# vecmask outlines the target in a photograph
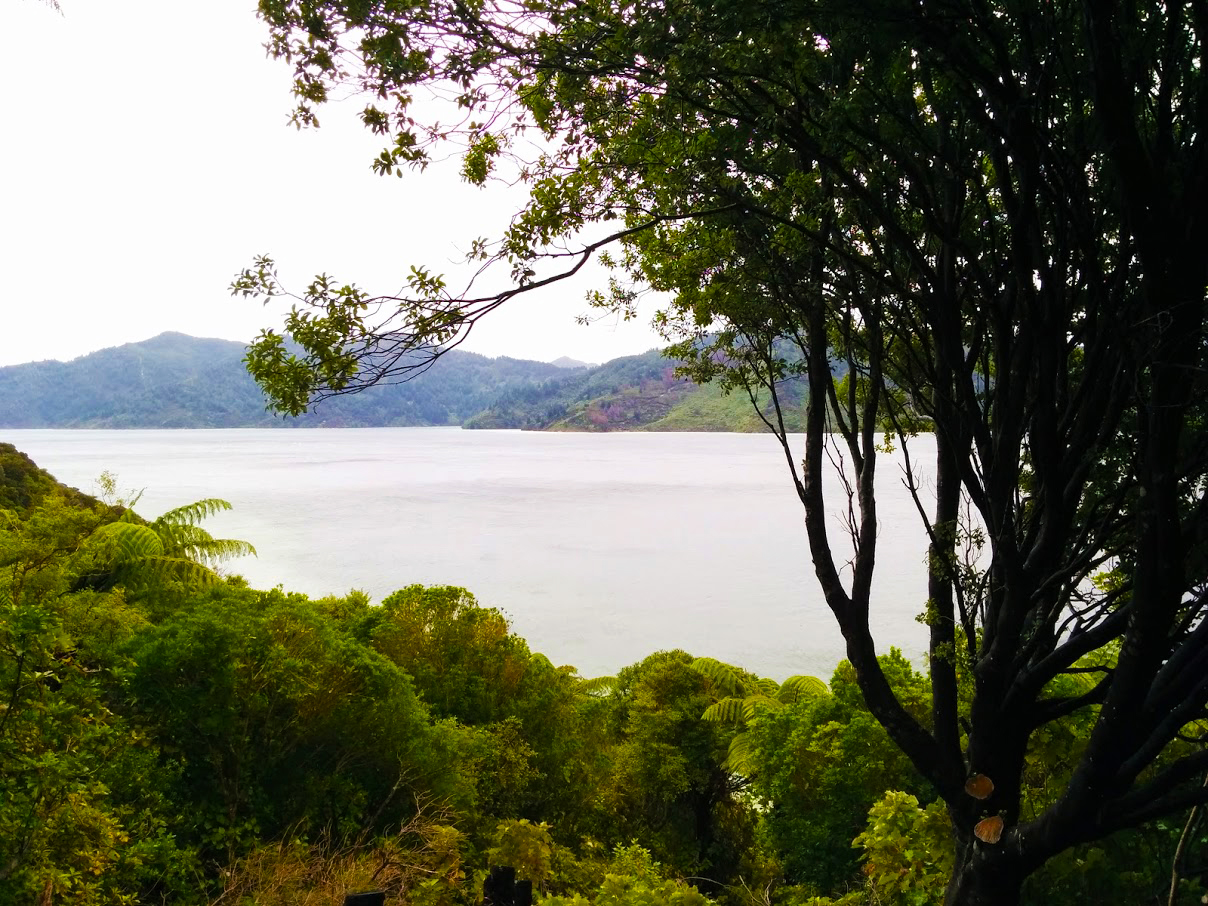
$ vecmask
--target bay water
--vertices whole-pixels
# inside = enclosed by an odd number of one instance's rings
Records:
[[[202,497],[226,498],[235,508],[206,522],[213,535],[251,541],[259,555],[226,566],[260,588],[278,586],[316,596],[363,589],[376,601],[410,583],[466,586],[484,606],[500,608],[533,649],[588,676],[609,675],[657,650],[676,648],[733,663],[778,680],[797,673],[828,677],[843,654],[843,641],[817,587],[805,537],[802,512],[780,444],[770,435],[659,433],[580,434],[421,428],[261,430],[0,430],[0,435],[65,483],[94,494],[101,471],[114,473],[122,490],[143,491],[136,509],[147,518]],[[879,532],[872,624],[881,651],[895,644],[917,662],[926,646],[926,629],[915,620],[926,600],[925,539],[914,504],[904,487],[899,453],[878,460]],[[851,548],[843,530],[847,499],[833,479],[828,494],[836,556]],[[934,440],[926,435],[911,442],[916,467],[934,460]]]

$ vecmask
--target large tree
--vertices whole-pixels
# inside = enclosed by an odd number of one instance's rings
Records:
[[[376,297],[322,278],[305,291],[285,331],[302,345],[295,354],[270,330],[251,348],[248,365],[283,410],[300,412],[316,397],[415,372],[465,335],[478,318],[516,295],[557,279],[608,246],[618,279],[598,303],[626,308],[644,285],[673,294],[660,320],[698,376],[773,394],[783,377],[804,373],[811,389],[803,451],[772,414],[804,513],[812,562],[870,710],[945,801],[955,831],[956,859],[948,903],[1016,903],[1025,876],[1061,850],[1208,800],[1208,751],[1202,743],[1208,681],[1205,609],[1206,470],[1204,324],[1208,261],[1208,109],[1202,63],[1208,31],[1208,3],[1006,0],[876,0],[836,5],[825,0],[532,0],[522,3],[451,0],[261,0],[273,52],[294,62],[302,123],[336,86],[350,85],[372,97],[362,119],[391,142],[374,165],[384,173],[425,162],[447,142],[460,142],[466,179],[485,183],[495,169],[527,180],[531,199],[498,244],[474,247],[486,261],[510,265],[515,285],[499,293],[456,293],[423,269],[413,272],[410,297]],[[876,575],[878,509],[874,481],[888,431],[910,452],[912,431],[934,431],[934,494],[916,497],[931,541],[929,585],[920,604],[930,628],[931,713],[922,721],[898,700],[877,662],[870,594]],[[1067,784],[1039,815],[1021,814],[1021,773],[1035,732],[1076,712],[1092,714],[1095,728]],[[823,503],[828,447],[843,454],[851,538],[836,538]],[[283,293],[267,257],[239,276],[237,292]],[[461,117],[449,125],[422,121],[444,98]],[[835,360],[850,373],[836,386]]]

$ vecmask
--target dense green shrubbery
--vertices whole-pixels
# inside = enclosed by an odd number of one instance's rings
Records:
[[[362,593],[317,600],[222,579],[189,557],[226,548],[196,528],[189,549],[161,545],[153,556],[135,541],[172,523],[124,518],[122,506],[61,493],[26,461],[8,458],[0,519],[0,906],[41,902],[223,904],[339,903],[345,890],[373,885],[414,906],[456,906],[476,901],[488,865],[512,864],[552,906],[697,906],[706,898],[740,906],[759,904],[938,902],[951,859],[946,813],[864,706],[849,665],[840,664],[829,686],[801,677],[780,685],[679,651],[656,653],[616,676],[589,681],[529,650],[498,611],[482,607],[463,588],[410,586],[373,607]],[[1057,859],[1029,883],[1029,901],[1142,902],[1165,884],[1178,827],[1156,826]],[[1074,716],[1036,737],[1029,757],[1028,794],[1041,808],[1088,731],[1087,718]],[[903,699],[924,708],[927,682],[895,651],[882,664]]]

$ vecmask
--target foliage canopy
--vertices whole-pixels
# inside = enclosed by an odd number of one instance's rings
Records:
[[[872,716],[855,666],[843,661],[829,684],[799,676],[778,684],[734,666],[679,651],[659,652],[609,678],[586,680],[530,651],[502,617],[461,588],[408,586],[374,607],[362,592],[313,600],[277,589],[266,592],[134,555],[100,582],[93,540],[108,526],[149,527],[120,508],[63,492],[24,459],[4,477],[28,507],[0,514],[0,905],[66,900],[86,904],[142,902],[295,904],[339,900],[346,890],[379,887],[412,906],[452,906],[478,896],[486,866],[506,862],[558,903],[636,903],[808,906],[938,902],[953,858],[952,817],[929,782]],[[1034,875],[1024,895],[1026,903],[1094,901],[1131,906],[1170,886],[1167,865],[1193,878],[1208,843],[1193,817],[1184,825],[1160,822],[1067,851]],[[1031,736],[1024,761],[1021,813],[1033,817],[1061,799],[1094,736],[1097,711],[1088,707],[1047,723]],[[932,683],[893,650],[877,664],[904,709],[926,726]],[[1050,698],[1075,698],[1094,686],[1093,672],[1062,676],[1046,690]],[[1151,770],[1164,770],[1198,749],[1192,740],[1165,750]],[[1186,879],[1175,887],[1175,903],[1198,901],[1202,886]],[[977,690],[964,670],[957,684],[964,714]],[[1081,663],[1101,670],[1117,663],[1109,650]],[[968,787],[985,797],[989,777]]]

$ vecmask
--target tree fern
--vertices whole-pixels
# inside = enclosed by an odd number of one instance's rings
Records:
[[[785,680],[780,686],[776,697],[782,704],[789,704],[822,696],[829,695],[829,690],[825,682],[814,676],[795,675]]]
[[[99,527],[81,553],[88,561],[82,570],[80,585],[104,587],[120,584],[134,590],[168,578],[192,585],[209,584],[220,580],[212,567],[229,559],[255,553],[254,547],[247,542],[230,539],[216,539],[198,524],[203,518],[232,508],[228,502],[214,498],[208,498],[167,511],[152,522],[144,522],[128,507],[118,520]]]
[[[732,773],[749,778],[756,769],[755,750],[747,726],[761,708],[781,709],[786,705],[830,694],[826,684],[817,677],[796,675],[779,684],[767,677],[757,677],[712,658],[697,658],[690,666],[709,680],[711,693],[718,698],[702,713],[702,719],[736,725],[737,731],[730,745],[724,767]]]
[[[710,682],[719,695],[729,697],[740,697],[750,694],[742,677],[736,668],[712,658],[702,657],[696,659],[689,665],[692,669],[704,675]]]

